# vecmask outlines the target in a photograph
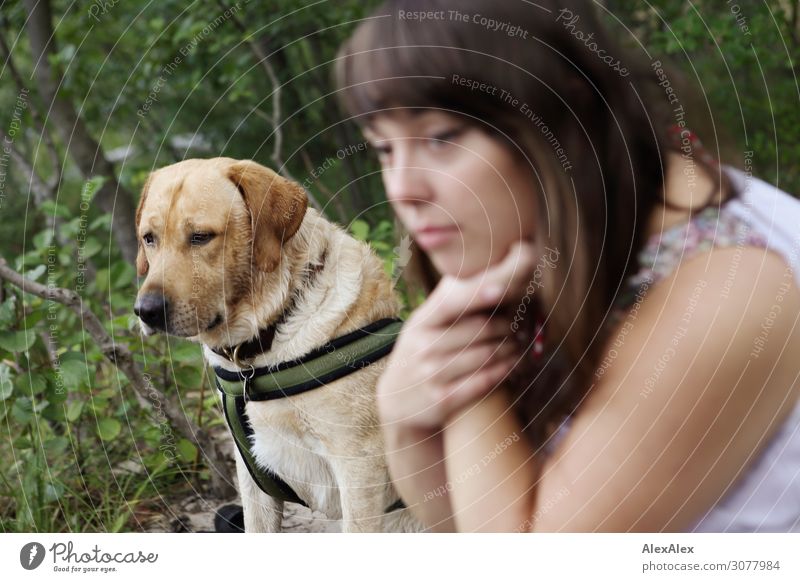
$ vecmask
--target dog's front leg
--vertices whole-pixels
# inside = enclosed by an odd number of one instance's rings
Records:
[[[384,531],[384,510],[387,505],[386,498],[387,485],[375,483],[375,475],[381,473],[371,466],[370,460],[351,459],[347,460],[341,459],[334,468],[340,493],[342,516],[342,532],[354,532],[371,533]]]
[[[245,531],[249,533],[276,533],[282,531],[282,522],[284,510],[284,502],[264,493],[258,486],[250,474],[238,450],[235,455],[236,459],[237,475],[243,508]]]

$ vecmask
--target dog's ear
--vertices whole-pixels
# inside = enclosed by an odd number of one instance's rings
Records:
[[[239,189],[250,214],[254,263],[269,272],[275,269],[280,261],[281,245],[291,238],[299,229],[307,210],[307,196],[303,188],[298,184],[280,176],[275,172],[251,160],[236,161],[227,168],[227,176]]]
[[[141,195],[136,213],[135,225],[138,243],[138,251],[136,261],[137,276],[141,277],[145,276],[149,269],[149,265],[146,256],[142,240],[138,233],[139,224],[140,224],[143,207],[148,193],[152,176],[152,172],[146,180],[143,186]]]

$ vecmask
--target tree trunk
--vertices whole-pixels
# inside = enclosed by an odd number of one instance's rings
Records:
[[[71,157],[86,180],[94,176],[105,176],[105,182],[94,198],[102,211],[112,214],[112,233],[126,261],[134,263],[137,251],[137,237],[134,229],[135,203],[132,194],[118,183],[113,165],[105,157],[98,142],[92,136],[70,102],[57,94],[59,83],[50,61],[56,47],[49,0],[23,0],[28,16],[26,25],[31,45],[32,61],[35,65],[34,72],[42,100]]]

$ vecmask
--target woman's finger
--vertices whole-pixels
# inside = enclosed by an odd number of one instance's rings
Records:
[[[512,357],[495,362],[472,375],[443,388],[439,393],[440,403],[440,413],[445,417],[461,409],[476,400],[485,396],[501,385],[516,362],[516,358]]]
[[[499,343],[493,342],[472,345],[459,351],[437,365],[437,369],[431,371],[430,375],[436,384],[449,384],[468,377],[482,368],[490,366],[500,360],[505,360],[521,353],[521,348],[515,340],[508,338]]]
[[[472,315],[466,316],[452,323],[445,328],[435,326],[425,331],[419,335],[417,340],[420,345],[420,350],[432,354],[445,355],[460,351],[469,346],[475,344],[490,342],[499,342],[504,338],[513,334],[511,330],[511,319],[507,314],[499,312],[492,316],[482,315]]]
[[[513,245],[504,258],[497,264],[470,278],[460,279],[444,276],[421,308],[422,314],[431,325],[443,325],[457,320],[465,315],[492,309],[503,303],[511,303],[522,298],[535,266],[535,256],[533,245],[526,241],[519,241]]]

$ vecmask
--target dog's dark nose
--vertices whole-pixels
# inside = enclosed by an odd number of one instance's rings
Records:
[[[163,294],[159,293],[147,293],[137,298],[134,308],[134,313],[147,325],[154,328],[164,330],[166,325],[168,310],[168,304]]]

